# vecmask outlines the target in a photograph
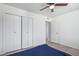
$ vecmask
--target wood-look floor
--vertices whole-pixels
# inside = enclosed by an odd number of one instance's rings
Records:
[[[50,46],[51,47],[59,50],[67,53],[73,56],[79,56],[79,49],[77,49],[70,47],[62,45],[57,43],[51,42],[47,42],[48,46]]]

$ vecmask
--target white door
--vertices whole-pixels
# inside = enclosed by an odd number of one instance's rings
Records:
[[[10,14],[4,14],[3,17],[3,37],[4,35],[3,40],[3,51],[6,52],[7,52],[19,49],[21,48],[21,17],[19,16],[14,15]]]
[[[22,17],[22,48],[27,48],[28,46],[28,26],[27,17]]]
[[[29,47],[33,46],[33,19],[30,17],[29,16],[27,22],[28,20],[28,37],[29,41],[28,39],[28,45]]]
[[[0,11],[0,55],[2,52],[2,13]]]
[[[46,22],[46,41],[51,41],[51,23],[47,21]]]
[[[28,17],[23,17],[22,20],[22,48],[25,48],[33,46],[32,45],[32,38],[33,40],[32,35],[32,29],[33,31],[32,27],[33,27],[32,23],[32,19]]]

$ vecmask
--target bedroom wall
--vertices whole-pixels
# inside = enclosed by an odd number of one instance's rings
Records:
[[[78,49],[79,49],[79,10],[77,10],[67,13],[64,14],[59,16],[54,17],[51,22],[52,26],[51,24],[51,33],[52,31],[51,36],[51,42],[54,42],[62,44],[68,46]]]

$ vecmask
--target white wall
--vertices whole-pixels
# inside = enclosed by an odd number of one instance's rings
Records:
[[[79,10],[75,10],[77,11],[73,11],[59,16],[54,17],[52,21],[51,20],[52,26],[51,32],[52,31],[51,37],[51,41],[54,42],[62,44],[68,46],[79,49]]]

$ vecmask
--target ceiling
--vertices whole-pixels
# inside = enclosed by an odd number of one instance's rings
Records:
[[[45,4],[47,3],[5,3],[5,4],[19,8],[32,12],[44,15],[44,16],[51,17],[51,18],[65,13],[79,9],[79,3],[68,3],[68,5],[66,6],[59,7],[55,7],[54,12],[51,12],[49,8],[46,9],[42,11],[40,11],[40,9],[48,5]]]

